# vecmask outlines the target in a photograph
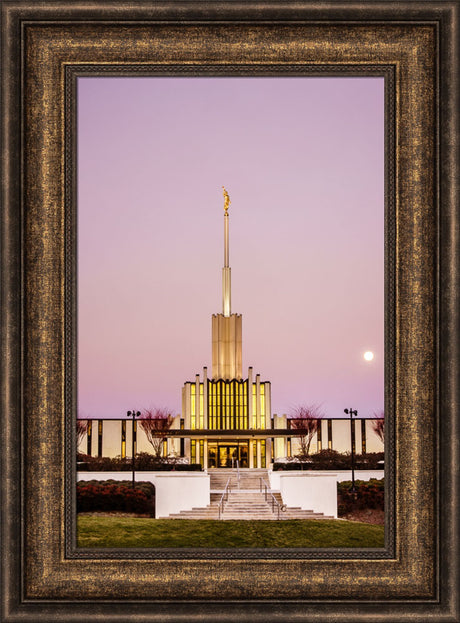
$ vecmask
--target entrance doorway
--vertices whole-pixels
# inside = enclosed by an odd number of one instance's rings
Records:
[[[238,461],[239,467],[244,468],[249,467],[248,456],[248,441],[236,442],[225,442],[212,444],[208,444],[208,467],[227,468],[236,467]]]

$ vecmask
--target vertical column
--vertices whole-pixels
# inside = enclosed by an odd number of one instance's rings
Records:
[[[203,367],[203,389],[204,411],[204,430],[209,428],[209,419],[208,412],[209,414],[208,405],[209,401],[208,398],[208,394],[207,371],[207,367]]]
[[[248,414],[248,428],[251,429],[253,428],[253,403],[252,399],[253,383],[253,368],[249,366],[248,371],[248,394],[247,398],[248,402],[247,404]]]
[[[271,427],[271,421],[272,417],[271,412],[271,382],[264,382],[265,390],[265,427]]]
[[[260,415],[261,411],[260,394],[260,374],[256,374],[256,428],[259,429],[260,427]]]
[[[196,425],[196,429],[200,429],[200,378],[199,374],[195,374],[195,411]]]
[[[260,440],[257,440],[257,467],[260,467],[261,465],[261,447]]]
[[[254,446],[255,440],[251,439],[249,442],[249,466],[250,468],[254,468]]]
[[[266,442],[266,467],[270,466],[274,459],[274,455],[272,458],[272,439],[267,437]]]
[[[206,470],[208,469],[208,440],[206,439],[204,439],[204,448],[203,465],[203,469]]]

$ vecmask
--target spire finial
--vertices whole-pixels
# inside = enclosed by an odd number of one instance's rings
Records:
[[[228,209],[231,202],[230,201],[229,195],[224,186],[222,186],[224,199],[224,209],[226,214],[228,214]]]

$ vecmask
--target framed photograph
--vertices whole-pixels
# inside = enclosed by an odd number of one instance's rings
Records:
[[[103,621],[230,621],[236,617],[250,621],[351,621],[458,621],[458,509],[455,429],[458,425],[458,242],[456,235],[458,203],[458,2],[370,3],[361,4],[253,3],[151,2],[80,4],[66,1],[37,3],[5,1],[2,6],[3,123],[2,166],[2,408],[3,416],[2,621],[79,621],[95,615]],[[268,81],[339,80],[381,81],[384,113],[384,181],[385,315],[386,522],[384,547],[374,550],[355,548],[206,548],[122,549],[78,547],[75,510],[77,389],[77,300],[78,138],[83,88],[106,80],[131,82],[142,80],[253,82],[257,79]],[[117,214],[105,208],[99,214],[103,229],[94,228],[94,237],[110,231]],[[169,183],[176,193],[181,184],[179,167]],[[260,446],[250,460],[262,461]],[[189,185],[200,176],[198,171],[190,176]],[[179,195],[189,201],[188,190]],[[169,111],[169,131],[174,134]]]
[[[143,76],[126,76],[123,68],[98,76],[81,68],[67,70],[75,90],[69,101],[77,103],[77,134],[69,163],[77,159],[76,206],[68,205],[69,227],[77,219],[76,254],[70,237],[66,246],[69,283],[77,279],[77,316],[68,320],[77,336],[78,496],[90,495],[85,482],[113,478],[143,480],[156,486],[156,517],[249,519],[337,517],[337,485],[329,474],[339,468],[341,483],[374,478],[372,508],[355,514],[374,523],[372,538],[360,528],[352,547],[384,547],[383,475],[384,441],[375,426],[384,422],[384,237],[395,240],[394,188],[385,189],[385,144],[392,145],[394,115],[385,122],[385,103],[394,108],[393,77],[387,68],[327,76],[313,65],[301,67],[288,65],[260,73],[254,68],[228,66],[224,77],[211,67],[189,67],[178,77],[162,69]],[[244,522],[234,536],[217,527],[224,547],[243,546]],[[291,547],[322,546],[306,539],[307,528],[292,537]],[[86,535],[78,543],[98,544],[87,532],[95,517],[79,516]],[[161,549],[172,545],[164,523],[156,522],[162,540],[153,540]],[[387,344],[394,342],[394,319],[388,313]],[[346,493],[341,494],[340,516],[352,507]],[[259,547],[268,540],[259,533],[247,546]],[[215,533],[200,541],[207,546],[218,547]],[[197,530],[183,545],[198,548]],[[182,527],[168,522],[176,543]],[[270,535],[271,548],[286,539]],[[387,405],[392,405],[393,388],[389,383]],[[296,473],[312,465],[312,475]],[[387,265],[395,266],[390,248]],[[71,128],[75,123],[70,114],[65,117]],[[387,453],[387,468],[395,458]],[[389,273],[387,292],[394,282]],[[389,154],[387,170],[394,168]],[[228,191],[218,183],[225,178]]]

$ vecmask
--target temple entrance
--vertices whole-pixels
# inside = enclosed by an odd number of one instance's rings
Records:
[[[238,463],[240,468],[245,468],[249,467],[248,454],[248,441],[236,442],[227,442],[208,444],[208,467],[227,468],[236,468]]]

